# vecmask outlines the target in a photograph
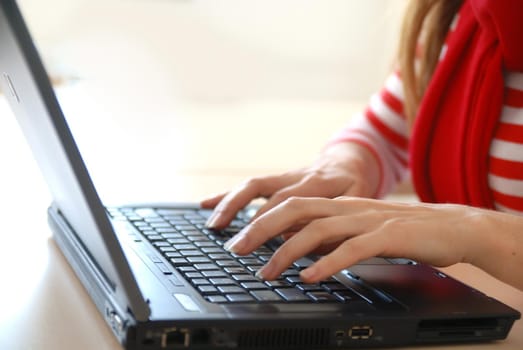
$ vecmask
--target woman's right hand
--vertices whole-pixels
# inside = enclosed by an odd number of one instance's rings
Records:
[[[204,200],[200,203],[202,207],[215,210],[207,222],[208,228],[221,229],[227,227],[239,211],[256,198],[266,198],[267,202],[261,207],[253,218],[254,219],[290,197],[318,197],[333,198],[341,196],[373,197],[377,192],[380,179],[380,171],[378,162],[372,153],[365,147],[355,143],[346,142],[332,145],[326,149],[312,166],[292,171],[279,175],[256,177],[246,181],[238,187],[229,192],[218,195]]]

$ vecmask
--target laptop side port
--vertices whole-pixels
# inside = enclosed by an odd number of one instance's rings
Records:
[[[373,335],[373,331],[372,327],[368,326],[354,326],[349,329],[348,334],[349,337],[354,340],[363,340],[368,339]]]
[[[180,348],[189,347],[190,343],[190,334],[187,328],[178,328],[174,327],[172,328],[165,329],[161,337],[161,347],[167,349],[173,349]]]

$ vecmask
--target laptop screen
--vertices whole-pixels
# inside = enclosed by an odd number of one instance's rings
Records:
[[[72,230],[80,239],[95,260],[105,278],[106,284],[112,290],[123,305],[129,305],[137,318],[147,317],[149,313],[148,307],[138,288],[104,208],[97,194],[55,95],[44,67],[20,12],[14,1],[1,1],[0,26],[0,79],[2,88],[29,144],[36,160],[52,193],[54,201],[53,205],[59,214],[63,216]]]

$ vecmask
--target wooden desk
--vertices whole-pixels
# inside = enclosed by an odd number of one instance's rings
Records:
[[[144,118],[136,115],[130,106],[85,104],[93,95],[80,94],[78,89],[63,91],[63,106],[69,113],[70,119],[101,194],[107,201],[146,200],[198,200],[208,194],[230,188],[248,176],[277,172],[305,164],[312,158],[328,136],[357,106],[345,103],[275,102],[243,104],[183,106],[177,114],[170,116],[157,106]],[[4,102],[0,98],[0,196],[2,243],[0,247],[0,348],[9,350],[34,349],[43,350],[82,349],[116,350],[120,348],[77,279],[52,240],[46,221],[46,210],[50,197],[14,120]],[[457,277],[523,312],[523,293],[499,282],[477,269],[463,264],[446,269],[447,273]],[[523,349],[523,321],[518,321],[506,341],[500,343],[440,347],[444,349]]]

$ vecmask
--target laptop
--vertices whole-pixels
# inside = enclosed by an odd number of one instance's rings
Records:
[[[520,319],[520,313],[429,266],[405,259],[374,258],[351,267],[318,284],[306,284],[299,279],[298,272],[318,258],[310,256],[299,259],[275,281],[259,281],[253,275],[269,258],[280,242],[271,241],[248,256],[237,256],[223,250],[223,243],[248,222],[252,209],[244,209],[227,229],[219,231],[208,230],[204,224],[211,212],[191,203],[154,205],[150,204],[104,207],[90,178],[21,13],[14,0],[0,0],[0,72],[1,87],[25,135],[52,193],[53,201],[48,209],[48,219],[54,239],[115,336],[125,349],[336,349],[358,347],[383,347],[419,344],[473,342],[505,339],[515,320]]]

